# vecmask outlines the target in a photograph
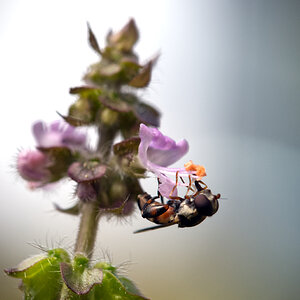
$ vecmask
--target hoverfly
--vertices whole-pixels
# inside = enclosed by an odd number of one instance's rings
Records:
[[[151,227],[138,230],[133,233],[137,233],[178,224],[178,227],[192,227],[201,223],[206,217],[211,216],[217,212],[219,205],[218,199],[221,197],[220,194],[214,195],[201,180],[193,182],[197,190],[193,194],[188,195],[189,191],[194,189],[191,186],[191,178],[189,178],[190,183],[187,189],[187,192],[184,198],[174,196],[170,196],[168,202],[164,205],[164,200],[160,193],[154,197],[146,193],[138,195],[138,205],[141,211],[143,217],[154,223],[158,224],[158,225]],[[178,183],[178,176],[176,173],[176,183],[170,195],[172,195]],[[159,198],[161,198],[161,202],[154,201]],[[204,187],[201,186],[203,183]]]

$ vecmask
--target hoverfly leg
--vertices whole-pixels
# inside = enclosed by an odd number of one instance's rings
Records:
[[[164,198],[159,191],[159,189],[157,193],[158,193],[157,197],[158,196],[157,198],[160,198],[162,204],[164,204]]]
[[[199,180],[197,181],[195,181],[195,185],[197,189],[198,192],[203,191],[201,190],[207,189],[207,186],[203,181]],[[204,185],[204,189],[200,184],[200,183]]]
[[[194,189],[192,187],[192,182],[191,175],[187,176],[189,177],[189,184],[187,188],[187,191],[185,195],[185,199],[187,199],[191,197],[189,196],[188,195],[189,191],[195,192],[194,191]]]
[[[168,198],[171,199],[177,200],[181,199],[180,197],[172,196],[174,192],[178,185],[178,172],[179,174],[178,170],[176,173],[176,182],[173,188],[170,193]]]
[[[204,188],[202,189],[207,189],[208,188],[206,184],[202,181],[200,180],[199,182],[204,185]]]

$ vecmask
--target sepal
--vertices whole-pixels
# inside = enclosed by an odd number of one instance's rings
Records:
[[[127,139],[114,145],[113,148],[114,153],[118,160],[118,162],[121,167],[123,172],[130,176],[139,178],[143,178],[146,171],[146,170],[140,163],[138,158],[137,158],[139,143],[140,145],[140,138],[136,137],[132,137],[132,138]]]
[[[65,121],[72,126],[74,126],[74,127],[87,125],[90,123],[85,120],[81,120],[81,119],[68,115],[70,116],[65,116],[61,114],[58,112],[56,113]]]
[[[138,88],[142,88],[147,87],[151,79],[152,67],[152,63],[151,61],[145,65],[136,76],[132,78],[132,80],[127,84],[130,86]]]
[[[90,125],[94,123],[99,109],[100,109],[101,105],[98,98],[103,92],[102,90],[96,87],[89,85],[84,85],[86,86],[81,86],[70,88],[69,93],[73,95],[78,95],[79,97],[69,108],[67,116],[62,116],[70,125],[75,126]]]
[[[79,162],[75,162],[69,167],[68,172],[69,177],[78,183],[82,183],[89,182],[97,181],[99,179],[105,174],[106,170],[106,166],[101,164],[97,161],[90,160],[92,161],[86,161],[81,163]]]
[[[67,171],[70,164],[74,161],[76,157],[76,153],[74,153],[69,149],[65,147],[53,147],[47,148],[37,147],[37,149],[46,155],[51,163],[49,164],[48,169],[50,171],[51,175],[51,180],[48,182],[53,182],[57,181],[67,175]]]
[[[80,211],[80,202],[75,203],[73,206],[72,206],[68,208],[63,208],[58,205],[55,203],[53,204],[56,210],[63,213],[71,215],[79,215]]]
[[[140,142],[141,141],[139,137],[131,137],[133,138],[126,139],[120,142],[115,144],[113,147],[114,154],[120,156],[125,156],[131,154],[135,155],[138,153],[138,149]]]
[[[113,33],[110,32],[107,37],[107,41],[109,45],[110,46],[124,52],[131,52],[134,45],[137,41],[139,37],[138,29],[137,28],[134,20],[132,18],[119,32]]]
[[[87,23],[88,29],[88,38],[89,44],[93,50],[99,54],[100,55],[102,55],[102,51],[101,51],[96,38],[89,24],[90,23]]]
[[[127,94],[119,94],[115,93],[104,96],[104,95],[99,96],[99,100],[103,106],[120,113],[120,119],[121,129],[129,128],[130,130],[133,125],[138,131],[139,123],[144,123],[155,127],[159,127],[160,123],[160,113],[153,107],[146,103],[141,101],[134,95],[129,93]]]

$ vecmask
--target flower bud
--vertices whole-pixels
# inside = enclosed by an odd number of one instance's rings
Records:
[[[47,184],[55,182],[59,180],[65,176],[68,168],[74,158],[71,152],[68,148],[64,147],[52,147],[50,148],[39,148],[36,150],[26,150],[19,153],[17,160],[17,170],[21,177],[29,182],[29,187],[32,189],[43,187]]]
[[[107,126],[111,126],[115,125],[118,120],[119,113],[108,108],[104,108],[101,113],[101,120],[102,124],[106,125]]]
[[[109,194],[110,198],[114,200],[117,199],[126,199],[127,193],[128,192],[125,184],[121,181],[116,181],[112,183],[110,187]]]

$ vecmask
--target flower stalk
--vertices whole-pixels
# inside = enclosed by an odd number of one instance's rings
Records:
[[[81,206],[81,218],[74,251],[76,253],[80,253],[85,254],[88,258],[92,257],[94,247],[97,235],[97,230],[100,216],[96,201],[90,201],[88,202],[83,202]]]
[[[88,258],[92,258],[95,242],[97,237],[97,233],[100,216],[98,201],[92,201],[82,202],[80,211],[81,213],[81,218],[74,251],[76,253],[81,253],[85,254]],[[106,126],[99,126],[98,133],[99,131],[99,140],[97,150],[100,154],[103,160],[107,160],[110,154],[115,134],[115,130]]]

